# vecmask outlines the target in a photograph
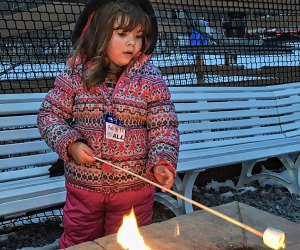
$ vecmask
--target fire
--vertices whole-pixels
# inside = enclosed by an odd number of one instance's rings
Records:
[[[119,244],[124,248],[122,249],[133,250],[151,250],[151,248],[145,244],[144,240],[140,233],[138,229],[136,218],[133,209],[131,209],[131,211],[129,215],[123,217],[123,223],[119,229],[117,235],[117,240]]]

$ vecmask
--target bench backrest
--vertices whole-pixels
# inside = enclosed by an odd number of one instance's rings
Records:
[[[300,136],[300,82],[296,83],[284,84],[285,89],[280,86],[271,86],[268,88],[272,88],[277,99],[277,104],[278,112],[280,116],[280,121],[282,132],[287,137]]]
[[[171,87],[172,99],[175,105],[179,121],[179,129],[181,136],[181,151],[209,148],[289,137],[300,135],[299,125],[300,119],[300,83],[273,86],[251,87]],[[41,137],[36,126],[36,116],[45,94],[10,94],[0,96],[0,171],[4,171],[33,166],[43,166],[48,165],[56,161],[58,157],[56,153],[52,152]]]
[[[300,104],[300,83],[288,84],[275,86],[253,87],[171,87],[172,99],[175,104],[180,124],[179,129],[181,136],[181,151],[207,148],[245,143],[259,141],[282,138],[299,135]]]
[[[29,168],[32,166],[39,166],[48,165],[56,161],[58,157],[56,153],[52,152],[41,137],[36,124],[37,113],[46,94],[5,94],[0,96],[0,171],[12,170],[16,169]],[[42,173],[36,173],[37,175]]]

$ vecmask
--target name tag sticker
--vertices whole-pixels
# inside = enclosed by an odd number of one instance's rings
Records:
[[[106,114],[105,119],[105,123],[106,137],[107,139],[111,139],[116,141],[123,142],[125,141],[125,132],[126,132],[124,127],[120,121],[120,120],[115,117],[108,114]]]

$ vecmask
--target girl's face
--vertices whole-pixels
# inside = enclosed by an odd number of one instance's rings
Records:
[[[143,33],[138,26],[133,31],[127,31],[122,29],[118,29],[114,28],[112,36],[108,44],[107,51],[107,55],[111,62],[119,66],[125,66],[135,57],[137,53],[141,51],[142,46],[143,42]],[[114,27],[119,27],[119,20],[116,20],[114,26]]]

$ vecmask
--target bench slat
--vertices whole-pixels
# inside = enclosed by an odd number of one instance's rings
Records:
[[[32,141],[21,143],[16,143],[0,145],[0,156],[17,154],[24,153],[34,152],[38,152],[50,150],[49,147],[44,140],[42,141]]]
[[[270,99],[274,99],[274,95],[271,93],[264,93],[258,92],[248,93],[204,93],[198,92],[196,93],[189,93],[188,95],[184,95],[184,93],[175,93],[171,95],[174,102],[183,101],[200,101],[198,100],[213,101],[220,100],[224,102],[226,101],[239,100],[241,101],[246,100],[254,100],[252,99],[259,100]]]
[[[295,104],[287,106],[279,106],[278,109],[278,114],[280,115],[287,114],[295,112],[299,112],[300,110],[300,104],[298,103],[296,104]]]
[[[49,183],[58,182],[56,181],[60,180],[64,181],[64,176],[52,177],[50,179],[49,175],[49,171],[47,174],[41,176],[37,176],[33,178],[26,178],[14,181],[11,181],[6,183],[2,183],[0,187],[0,192],[5,191],[10,191],[10,195],[13,196],[17,193],[15,191],[19,189],[23,189],[26,187],[31,187],[48,184]],[[1,195],[0,200],[2,196]],[[44,167],[39,167],[42,168]]]
[[[6,170],[14,168],[19,168],[27,166],[38,166],[43,164],[48,165],[54,162],[58,159],[58,155],[54,152],[49,152],[51,153],[47,153],[38,155],[31,155],[18,157],[10,158],[0,159],[0,170]]]
[[[279,106],[287,105],[296,104],[300,102],[300,96],[298,95],[292,95],[294,96],[284,97],[286,98],[277,99],[277,102]]]
[[[239,86],[231,87],[220,87],[222,86],[214,87],[203,87],[193,86],[191,87],[187,86],[169,87],[171,94],[178,93],[228,93],[259,92],[263,92],[267,93],[272,92],[274,97],[279,97],[294,94],[296,91],[298,94],[300,87],[300,82],[297,82],[293,83],[284,84],[276,85],[271,85],[262,87],[260,86],[251,86],[243,87]]]
[[[17,188],[13,190],[2,190],[1,192],[0,203],[5,203],[19,200],[20,199],[24,199],[31,198],[37,196],[41,196],[49,194],[58,192],[66,190],[65,189],[65,183],[63,178],[62,178],[54,180],[45,182],[46,183],[39,183],[36,186],[34,182],[31,183],[34,183],[30,186],[25,186],[22,188]]]
[[[291,145],[295,144],[296,145],[300,143],[300,136],[296,137],[290,138],[279,138],[275,140],[273,140],[254,142],[241,143],[234,145],[228,145],[220,146],[219,148],[219,152],[214,149],[216,148],[207,148],[184,151],[179,155],[179,159],[181,159],[181,161],[188,161],[189,159],[198,158],[204,158],[217,157],[220,153],[220,155],[225,154],[229,154],[233,152],[240,153],[242,153],[255,150],[263,150],[267,148],[278,148],[282,146]]]
[[[254,143],[265,142],[271,140],[276,140],[284,138],[286,138],[287,137],[281,134],[272,134],[267,137],[263,135],[264,136],[259,136],[243,138],[238,138],[234,140],[218,140],[206,141],[205,143],[200,141],[199,142],[187,143],[182,143],[180,146],[180,151],[185,151],[197,149],[214,148],[231,145],[238,145],[242,144],[256,142]]]
[[[179,122],[185,122],[197,120],[207,120],[208,115],[207,112],[202,112],[204,111],[198,112],[188,112],[188,110],[184,113],[177,113],[178,118]],[[245,118],[260,116],[263,117],[271,116],[275,116],[279,114],[278,113],[277,109],[273,108],[268,108],[270,109],[260,109],[258,115],[258,110],[256,109],[250,109],[243,112],[242,113],[242,117]],[[209,117],[211,120],[216,119],[226,119],[231,118],[235,119],[237,118],[241,118],[241,113],[237,113],[236,111],[221,111],[219,112],[210,112]]]
[[[9,183],[12,181],[16,181],[16,180],[20,181],[24,179],[28,179],[36,177],[45,176],[45,175],[49,176],[49,169],[48,171],[49,166],[45,166],[41,167],[37,167],[24,169],[20,170],[10,171],[1,172],[0,176],[0,180],[1,188],[4,182]]]
[[[178,112],[195,111],[204,111],[208,110],[212,111],[217,110],[231,110],[235,109],[242,110],[248,110],[256,108],[269,108],[276,107],[276,101],[274,100],[259,101],[253,100],[245,101],[241,102],[235,101],[221,102],[189,102],[186,100],[185,102],[179,103],[174,103],[176,111]]]
[[[264,126],[268,126],[277,124],[281,123],[278,117],[271,117],[269,118],[260,118],[246,119],[238,120],[234,119],[229,121],[228,120],[224,121],[215,121],[217,120],[209,121],[200,121],[198,122],[195,118],[194,122],[186,123],[180,123],[179,125],[179,129],[181,133],[187,132],[191,132],[204,130],[221,129],[232,129],[237,128],[240,130],[254,126],[257,127]],[[193,113],[188,115],[193,116]]]
[[[282,124],[281,127],[282,127],[282,131],[285,132],[292,130],[300,130],[300,117],[299,114],[297,120],[295,120],[292,122],[286,124]]]
[[[222,152],[214,157],[210,156],[206,157],[205,156],[201,157],[198,156],[193,159],[189,156],[186,160],[179,158],[179,167],[178,172],[183,172],[189,169],[189,172],[192,168],[193,170],[209,168],[217,166],[223,166],[242,162],[249,161],[254,159],[261,160],[267,158],[288,154],[295,153],[299,152],[300,143],[299,141],[296,143],[291,143],[287,142],[286,144],[279,144],[278,146],[274,145],[271,147],[267,147],[263,149],[256,150],[254,146],[252,149],[245,152],[235,151],[228,153],[222,153]]]
[[[222,86],[216,87],[205,87],[191,86],[193,87],[185,86],[180,86],[176,87],[169,87],[172,96],[176,93],[229,93],[258,92],[266,92],[266,93],[270,92],[270,90],[266,88],[251,86],[250,86],[246,88],[237,86],[233,88],[231,87],[220,87]]]
[[[15,217],[15,215],[20,215],[18,216],[24,215],[29,211],[35,211],[56,206],[63,205],[65,202],[66,195],[66,191],[61,191],[59,192],[50,194],[37,197],[34,197],[26,199],[21,199],[17,201],[1,204],[0,205],[0,216],[5,218],[6,219],[10,218],[11,217]]]
[[[42,102],[44,99],[46,95],[46,93],[20,93],[18,94],[8,94],[0,95],[0,104],[5,103],[20,103],[37,102]]]
[[[288,89],[280,91],[276,91],[274,94],[275,97],[280,100],[282,98],[289,98],[290,96],[294,96],[299,95],[300,91],[300,88],[295,88],[291,89]]]
[[[3,141],[10,141],[19,140],[34,139],[38,139],[42,138],[37,128],[31,128],[27,129],[22,129],[8,130],[0,131],[0,142]]]
[[[299,136],[300,134],[300,130],[298,129],[299,130],[295,130],[288,132],[283,133],[285,134],[285,136],[290,138],[291,137]]]
[[[254,128],[239,130],[228,130],[224,131],[208,132],[204,132],[196,134],[195,133],[185,134],[181,134],[181,142],[203,141],[203,144],[210,140],[217,140],[221,141],[222,139],[226,139],[230,140],[234,145],[236,138],[254,137],[253,136],[261,135],[261,136],[265,134],[266,139],[270,136],[267,134],[276,134],[276,133],[280,135],[281,129],[282,128],[278,125],[279,126],[262,127]],[[283,135],[280,136],[284,137]]]
[[[300,117],[300,109],[299,112],[295,112],[280,116],[280,122],[283,123],[287,123],[297,121],[299,121]]]
[[[41,104],[41,102],[35,102],[29,103],[16,103],[0,104],[0,114],[5,115],[15,114],[13,115],[21,114],[29,114],[36,113],[39,111]]]
[[[280,93],[290,89],[299,89],[300,87],[300,82],[294,82],[292,83],[276,85],[273,85],[265,86],[265,89],[268,91],[272,91],[274,93]]]
[[[19,127],[32,126],[36,126],[36,123],[37,115],[30,115],[26,116],[18,116],[0,117],[0,128],[8,128]]]
[[[281,88],[277,89],[276,89],[274,84],[273,88],[274,89],[273,92],[275,97],[278,98],[288,97],[293,95],[298,94],[300,93],[300,84],[298,83],[296,84],[284,84],[287,86],[282,87],[281,85],[277,85],[277,87],[281,86]],[[270,85],[269,87],[271,87]]]

